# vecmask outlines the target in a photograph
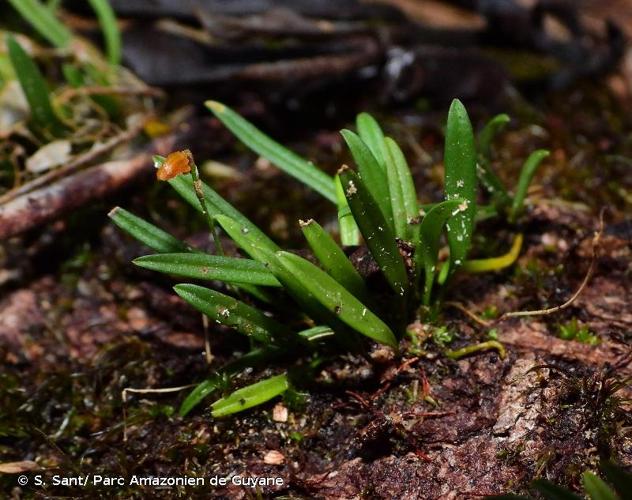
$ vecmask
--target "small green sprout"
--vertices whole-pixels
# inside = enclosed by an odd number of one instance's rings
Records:
[[[572,319],[563,324],[558,325],[558,338],[565,340],[575,340],[575,341],[591,345],[596,345],[600,343],[599,338],[590,331],[587,326],[580,323],[576,318],[572,318]]]
[[[435,303],[434,284],[448,282],[457,270],[479,272],[504,268],[516,261],[523,239],[519,233],[508,255],[468,261],[477,212],[477,146],[465,107],[456,99],[448,112],[445,157],[445,200],[422,208],[405,155],[395,141],[384,134],[378,123],[366,112],[357,116],[357,133],[346,129],[341,132],[358,169],[343,166],[333,178],[308,161],[283,147],[225,105],[210,100],[206,106],[247,146],[333,203],[337,207],[341,245],[314,219],[298,222],[315,259],[311,260],[284,250],[250,220],[200,179],[192,153],[185,151],[155,158],[159,179],[167,181],[190,204],[203,214],[215,239],[216,256],[194,249],[123,209],[115,208],[110,214],[114,223],[159,253],[134,259],[137,266],[189,279],[225,282],[222,292],[196,284],[177,284],[174,291],[193,307],[219,324],[232,329],[248,338],[253,349],[197,386],[184,402],[179,412],[183,416],[210,394],[226,390],[225,382],[243,367],[282,361],[286,373],[241,389],[215,402],[211,407],[214,417],[224,416],[258,405],[284,393],[298,381],[296,374],[306,369],[287,365],[304,359],[317,365],[334,350],[364,353],[370,340],[399,351],[399,342],[406,334],[406,327],[421,308]],[[343,247],[363,244],[383,276],[383,284],[370,287]],[[504,358],[503,346],[494,340],[444,353],[454,359],[484,349],[497,349]],[[216,231],[219,227],[247,257],[223,255],[220,239]],[[445,327],[436,327],[432,338],[444,350],[454,337]],[[450,258],[440,266],[439,252],[444,237]]]

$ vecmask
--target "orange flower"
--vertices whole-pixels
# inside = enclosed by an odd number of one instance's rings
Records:
[[[188,150],[171,152],[166,158],[163,164],[157,171],[157,179],[164,181],[169,180],[181,174],[188,173],[191,171],[191,166],[193,163],[193,158],[192,153]]]

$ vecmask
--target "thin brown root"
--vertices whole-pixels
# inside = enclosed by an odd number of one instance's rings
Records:
[[[604,223],[603,219],[606,208],[605,207],[600,211],[599,222],[599,229],[595,234],[592,241],[592,253],[590,265],[584,278],[581,284],[577,290],[567,301],[560,305],[546,309],[507,312],[500,316],[495,322],[499,322],[512,317],[539,316],[550,315],[565,309],[572,305],[586,287],[593,275],[595,266],[597,261],[599,245],[604,228]]]
[[[454,301],[446,301],[444,305],[452,307],[460,311],[475,322],[480,325],[486,327],[490,327],[492,323],[483,319],[467,308],[462,304],[458,302]]]
[[[169,388],[160,388],[156,389],[148,388],[124,388],[121,393],[121,395],[123,406],[123,439],[125,443],[127,440],[127,414],[126,409],[127,395],[128,393],[147,394],[161,394],[181,391],[195,386],[197,384],[187,384],[189,385]]]

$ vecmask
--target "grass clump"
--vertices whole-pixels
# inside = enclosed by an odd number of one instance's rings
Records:
[[[421,208],[405,155],[394,140],[386,136],[372,117],[364,112],[357,117],[357,133],[349,130],[341,131],[356,164],[356,170],[344,165],[334,178],[268,137],[228,107],[215,101],[206,103],[210,110],[246,145],[335,204],[338,210],[341,245],[314,220],[300,221],[301,229],[313,254],[313,260],[286,251],[200,179],[192,153],[186,151],[155,158],[159,179],[168,181],[182,197],[205,216],[215,243],[216,255],[202,253],[119,207],[109,214],[117,225],[159,253],[135,259],[135,265],[173,275],[205,281],[216,280],[226,283],[220,291],[185,282],[174,287],[177,294],[213,321],[231,328],[250,339],[252,350],[202,383],[186,399],[180,411],[183,416],[211,392],[226,391],[226,379],[245,366],[271,363],[287,369],[282,373],[222,397],[211,406],[212,414],[218,418],[262,403],[287,391],[293,381],[339,352],[364,353],[369,339],[398,351],[399,342],[420,306],[437,303],[435,284],[445,285],[459,268],[476,272],[499,269],[512,264],[518,256],[521,236],[508,256],[468,261],[477,214],[478,179],[476,142],[467,112],[460,101],[454,100],[448,112],[445,157],[445,201]],[[345,252],[345,248],[359,244],[361,239],[381,274],[383,285],[369,285]],[[218,227],[238,246],[244,256],[224,256]],[[450,352],[454,358],[479,350],[493,348],[505,353],[495,340],[466,352]],[[444,236],[450,256],[440,267],[439,252]]]

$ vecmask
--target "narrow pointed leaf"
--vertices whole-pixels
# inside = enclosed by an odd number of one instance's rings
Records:
[[[112,8],[107,0],[88,0],[96,14],[104,36],[107,56],[110,63],[115,66],[119,65],[121,61],[121,36],[119,31],[115,14]]]
[[[397,348],[397,342],[394,335],[388,326],[384,323],[346,289],[325,272],[313,264],[299,256],[285,252],[278,252],[277,255],[280,261],[289,271],[295,275],[320,303],[333,313],[343,322],[360,333],[380,343]]]
[[[615,494],[613,490],[600,478],[594,474],[588,471],[583,473],[582,478],[584,489],[589,496],[591,500],[619,500],[619,496]]]
[[[282,170],[316,191],[333,203],[336,203],[335,192],[333,178],[309,162],[270,138],[226,105],[213,101],[206,101],[206,105],[221,122],[235,134],[239,140],[251,149],[268,160]]]
[[[549,151],[541,149],[533,152],[527,159],[523,165],[514,197],[510,213],[510,220],[515,221],[522,211],[528,188],[538,167],[541,164],[542,160],[549,156]]]
[[[402,239],[409,241],[413,239],[411,227],[418,218],[419,214],[418,202],[415,188],[411,173],[403,153],[395,141],[389,137],[385,138],[386,146],[386,168],[396,236]]]
[[[221,387],[223,382],[221,376],[218,374],[207,379],[200,383],[190,392],[182,403],[179,409],[179,416],[182,417],[186,416],[194,407],[198,405],[201,401]]]
[[[393,233],[386,222],[377,204],[370,194],[359,176],[354,172],[348,169],[343,169],[340,173],[341,182],[350,207],[360,230],[370,251],[390,285],[397,294],[404,296],[409,288],[407,272]]]
[[[450,219],[447,223],[447,234],[450,251],[450,273],[463,263],[470,249],[476,211],[476,195],[477,181],[476,166],[477,162],[473,131],[466,109],[460,101],[456,99],[452,102],[448,115],[445,145],[444,161],[445,165],[445,192],[447,201],[457,198],[463,198],[468,206],[465,210]]]
[[[9,0],[9,2],[21,15],[38,33],[41,36],[57,47],[64,48],[72,41],[73,35],[71,31],[60,21],[55,16],[52,10],[38,0]]]
[[[558,485],[554,484],[547,480],[539,479],[531,483],[532,487],[540,493],[545,500],[583,500],[579,496]]]
[[[125,231],[133,237],[146,245],[153,250],[162,253],[177,253],[190,251],[190,247],[183,242],[177,239],[168,233],[139,217],[120,207],[115,207],[108,215],[117,226]]]
[[[269,344],[275,336],[283,335],[286,331],[285,327],[267,316],[262,312],[234,298],[216,291],[193,284],[178,284],[174,288],[177,294],[196,309],[219,323],[234,328],[241,333],[265,344]]]
[[[289,382],[286,374],[281,374],[256,383],[240,389],[223,398],[216,401],[211,405],[212,413],[212,417],[221,417],[236,413],[264,403],[284,393],[289,387]]]
[[[304,339],[309,342],[315,342],[322,339],[334,336],[336,334],[331,327],[327,326],[317,326],[299,332],[298,335]]]
[[[476,273],[500,270],[511,266],[518,258],[522,246],[523,238],[523,234],[518,234],[514,239],[511,249],[506,254],[496,257],[481,259],[474,259],[466,261],[463,266],[463,270],[469,272]]]
[[[228,257],[198,253],[163,253],[136,258],[133,263],[140,267],[178,276],[204,280],[216,280],[233,283],[280,287],[281,285],[271,272],[262,264],[254,260]]]
[[[381,167],[371,151],[358,135],[351,131],[344,129],[341,133],[351,152],[358,169],[358,171],[369,191],[378,204],[384,217],[391,228],[393,228],[393,210],[391,207],[391,198],[389,192],[389,186],[385,170]]]
[[[207,184],[203,182],[202,189],[208,210],[211,216],[224,215],[239,223],[245,232],[257,237],[260,245],[265,246],[271,250],[275,251],[280,250],[278,246],[262,231],[253,223],[239,211],[223,198]],[[174,178],[169,181],[170,185],[190,204],[199,211],[202,211],[199,201],[195,193],[191,177],[187,175],[181,175]]]
[[[418,276],[423,265],[425,279],[424,290],[424,304],[429,304],[433,285],[438,256],[440,240],[444,227],[449,219],[459,213],[459,207],[464,201],[457,199],[455,200],[445,201],[435,205],[430,209],[421,222],[419,230],[420,234],[419,240],[419,244],[416,250],[416,265]]]
[[[364,281],[358,272],[342,250],[325,230],[317,223],[317,222],[310,220],[301,224],[301,229],[309,244],[313,252],[325,270],[337,281],[358,298],[362,299],[367,297],[368,295]]]
[[[359,136],[369,148],[380,166],[385,169],[386,148],[383,131],[382,130],[378,123],[370,114],[364,112],[357,115],[356,124]]]
[[[615,488],[618,493],[622,496],[632,490],[632,474],[626,471],[626,470],[610,461],[604,461],[600,464],[600,468],[608,480]]]
[[[63,134],[65,128],[54,111],[50,99],[50,92],[46,83],[39,69],[36,64],[13,37],[8,37],[7,42],[7,46],[10,60],[19,82],[29,105],[33,122],[36,126],[43,130],[47,130],[55,136],[59,136]]]
[[[343,246],[355,246],[359,245],[360,235],[359,230],[350,209],[340,182],[339,176],[336,175],[335,180],[338,214],[338,218],[341,242]]]
[[[480,155],[486,158],[489,158],[491,151],[491,145],[495,137],[510,121],[510,117],[506,114],[500,114],[495,116],[490,120],[488,122],[478,135],[478,151]]]

